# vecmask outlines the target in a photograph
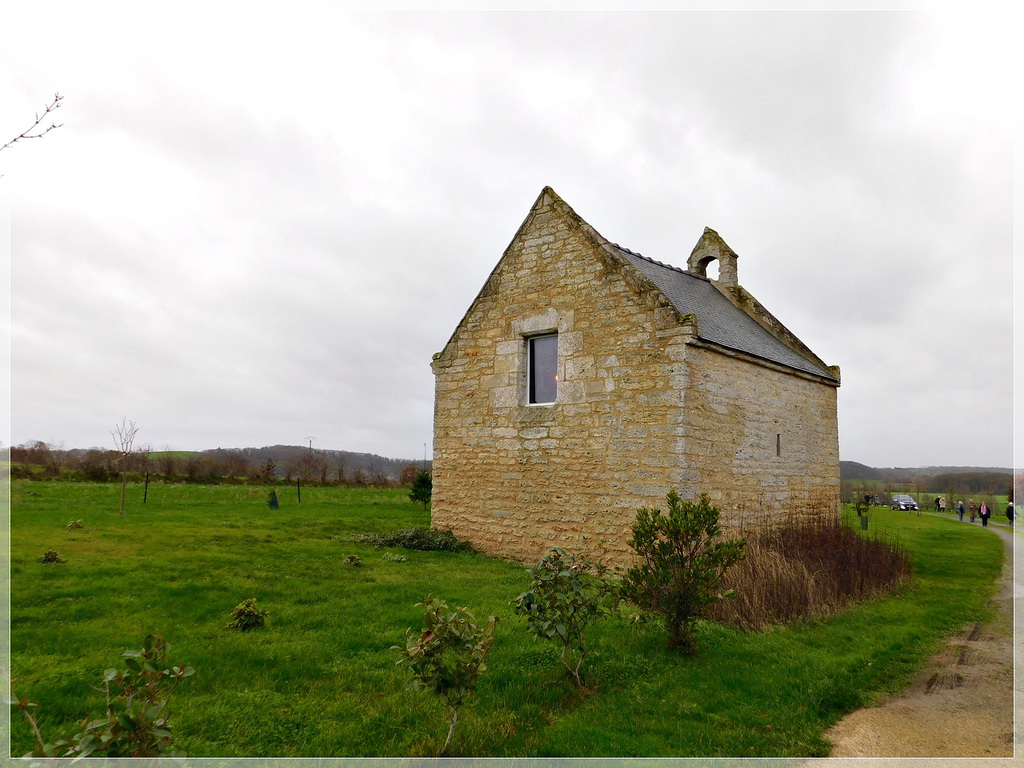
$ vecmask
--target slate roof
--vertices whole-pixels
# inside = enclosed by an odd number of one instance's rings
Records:
[[[708,279],[678,268],[655,261],[615,244],[610,244],[623,258],[653,282],[668,298],[680,313],[692,313],[697,316],[698,337],[723,347],[739,351],[797,370],[817,375],[835,381],[836,377],[829,371],[790,348],[722,294]]]

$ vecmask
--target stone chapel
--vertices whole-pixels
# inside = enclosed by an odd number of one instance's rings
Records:
[[[785,515],[839,514],[839,471],[837,411],[838,368],[824,363],[738,283],[737,254],[711,229],[704,230],[683,269],[654,261],[606,240],[551,189],[545,188],[442,351],[433,356],[435,389],[432,526],[451,530],[482,552],[521,561],[536,561],[556,545],[577,551],[602,545],[607,560],[625,564],[630,552],[626,544],[637,508],[665,508],[665,495],[673,488],[686,500],[706,491],[720,511],[725,530],[769,524]],[[706,276],[710,262],[718,261],[718,279]]]

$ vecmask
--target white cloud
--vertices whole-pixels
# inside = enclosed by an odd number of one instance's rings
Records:
[[[1011,221],[1010,136],[1003,101],[1008,34],[992,18],[899,13],[520,13],[347,11],[311,2],[270,14],[232,5],[184,5],[167,14],[136,5],[19,6],[12,18],[20,32],[0,49],[0,126],[18,126],[56,89],[65,94],[64,127],[39,143],[0,155],[12,202],[13,440],[48,439],[79,445],[105,442],[110,425],[128,413],[155,444],[194,448],[291,442],[316,434],[318,446],[417,457],[432,431],[431,354],[440,350],[544,185],[549,184],[604,235],[656,259],[682,264],[706,224],[739,251],[741,282],[828,362],[842,365],[841,418],[843,458],[880,464],[1009,464]]]

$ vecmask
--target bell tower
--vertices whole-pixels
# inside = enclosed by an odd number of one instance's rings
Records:
[[[716,259],[719,263],[719,277],[717,281],[723,288],[734,289],[738,288],[737,261],[738,256],[724,241],[717,232],[705,226],[704,232],[690,254],[687,264],[687,270],[692,273],[707,278],[707,265]]]

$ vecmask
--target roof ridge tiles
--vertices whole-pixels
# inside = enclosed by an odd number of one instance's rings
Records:
[[[677,272],[701,279],[707,279],[693,273],[686,269],[660,261],[631,250],[616,243],[611,243],[614,247],[631,255],[658,266]]]

